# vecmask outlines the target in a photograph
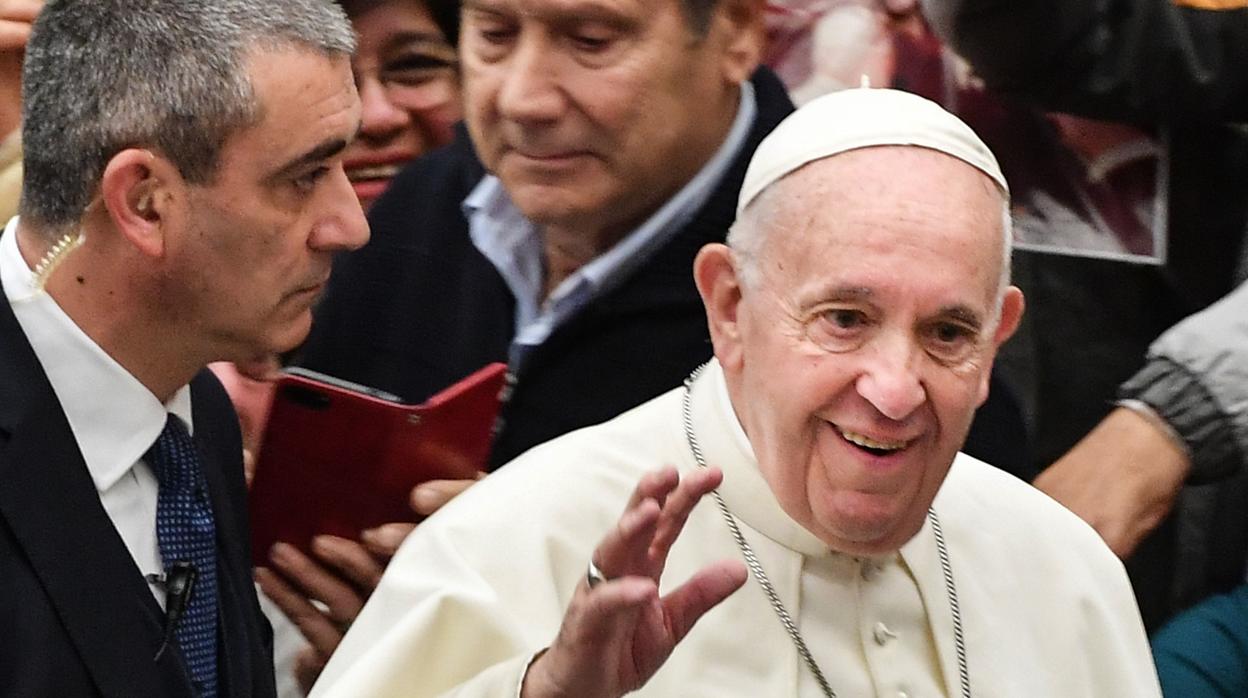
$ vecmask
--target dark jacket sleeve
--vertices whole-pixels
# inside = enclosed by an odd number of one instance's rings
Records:
[[[1027,97],[1050,109],[1112,120],[1153,123],[1175,119],[1216,121],[1248,119],[1248,70],[1243,69],[1248,52],[1248,2],[1231,2],[1232,9],[1213,10],[1182,7],[1171,0],[923,0],[924,11],[936,32],[974,67],[991,89]]]
[[[1220,301],[1187,319],[1165,333],[1151,345],[1147,364],[1121,387],[1121,397],[1140,399],[1149,404],[1175,429],[1186,444],[1194,467],[1190,480],[1194,484],[1218,479],[1234,474],[1242,467],[1248,455],[1248,282]]]

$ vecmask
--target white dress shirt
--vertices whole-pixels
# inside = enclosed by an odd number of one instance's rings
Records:
[[[34,274],[21,255],[16,241],[18,220],[15,216],[0,237],[0,279],[7,299],[62,407],[103,506],[142,574],[157,574],[163,571],[155,530],[158,483],[150,466],[142,458],[163,430],[167,413],[172,412],[192,428],[190,390],[185,385],[164,405],[147,388],[96,344],[61,308],[50,295],[37,286]],[[164,591],[153,584],[150,589],[163,607]]]

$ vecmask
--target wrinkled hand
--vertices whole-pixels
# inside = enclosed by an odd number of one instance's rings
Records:
[[[615,698],[642,687],[654,674],[701,616],[743,585],[747,578],[743,563],[730,559],[706,566],[678,588],[661,598],[657,591],[670,549],[696,503],[720,483],[723,475],[716,468],[688,472],[682,480],[674,469],[668,468],[645,476],[636,488],[615,529],[602,540],[592,558],[608,580],[592,589],[582,580],[572,599],[554,643],[530,667],[521,694],[526,698]]]
[[[310,558],[286,543],[275,544],[269,554],[273,569],[257,568],[254,576],[262,590],[298,628],[310,644],[296,659],[295,675],[302,688],[307,692],[380,579],[385,563],[359,543],[334,536],[319,536],[313,539],[312,550],[316,559]]]
[[[1118,407],[1072,449],[1037,477],[1034,484],[1092,525],[1119,558],[1128,558],[1143,538],[1156,528],[1169,513],[1191,467],[1187,456],[1163,433],[1146,419],[1128,409]]]

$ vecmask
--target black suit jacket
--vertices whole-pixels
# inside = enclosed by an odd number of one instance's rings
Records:
[[[0,297],[0,480],[0,695],[19,697],[115,696],[128,698],[193,696],[193,690],[176,649],[153,660],[162,639],[164,615],[103,507],[56,396],[8,303]],[[194,439],[203,457],[216,519],[222,638],[220,674],[221,695],[236,698],[274,696],[271,629],[259,610],[251,576],[246,505],[237,419],[220,384],[205,370],[192,383]]]
[[[301,360],[309,368],[420,401],[489,362],[506,361],[514,333],[514,297],[496,269],[473,245],[460,204],[485,174],[463,129],[453,145],[425,156],[401,173],[369,213],[373,236],[370,245],[339,260]],[[705,313],[691,275],[694,257],[704,244],[723,241],[734,219],[738,194],[748,163],[762,138],[794,109],[783,86],[774,74],[762,67],[752,78],[759,111],[745,143],[706,203],[676,236],[615,288],[598,297],[529,352],[514,376],[490,458],[495,468],[533,446],[580,427],[602,422],[674,387],[712,354]],[[1007,428],[995,427],[981,431],[1020,450],[1023,439],[1022,421],[1011,404]]]

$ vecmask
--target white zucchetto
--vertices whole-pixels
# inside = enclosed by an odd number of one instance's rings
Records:
[[[811,162],[847,151],[876,146],[901,145],[924,147],[948,154],[972,165],[990,177],[1008,198],[1009,189],[995,156],[969,126],[935,102],[911,93],[890,89],[864,87],[837,91],[815,98],[784,119],[760,144],[749,164],[739,196],[737,216],[765,189],[788,174]]]

